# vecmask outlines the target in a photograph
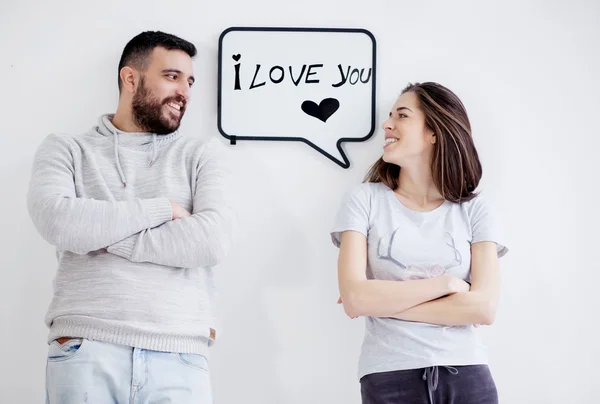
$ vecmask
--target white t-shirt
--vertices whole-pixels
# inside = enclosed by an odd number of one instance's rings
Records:
[[[427,212],[413,211],[402,204],[392,190],[383,183],[364,183],[349,192],[343,200],[331,233],[333,243],[339,248],[342,231],[354,230],[367,236],[368,252],[366,273],[368,279],[391,280],[401,281],[435,277],[446,274],[470,281],[470,247],[472,243],[486,241],[496,242],[499,258],[509,250],[504,246],[499,223],[481,195],[467,202],[459,204],[447,201],[435,210]],[[480,340],[473,326],[445,326],[387,318],[366,317],[366,329],[359,362],[359,377],[372,373],[379,372],[422,368],[431,366],[487,364],[487,350]]]

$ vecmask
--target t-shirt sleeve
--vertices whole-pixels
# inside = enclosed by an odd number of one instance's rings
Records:
[[[330,234],[334,245],[339,248],[341,244],[341,236],[344,231],[356,231],[368,236],[369,222],[370,200],[366,183],[350,191],[343,197]]]
[[[503,228],[494,208],[481,196],[477,196],[472,202],[471,220],[472,234],[472,238],[471,243],[474,243],[487,241],[496,243],[497,246],[498,258],[503,256],[509,251],[505,244],[505,238]]]

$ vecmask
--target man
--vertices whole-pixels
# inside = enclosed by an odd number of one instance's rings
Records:
[[[119,65],[119,103],[115,114],[101,116],[97,125],[85,133],[73,136],[49,135],[36,152],[28,196],[28,207],[32,220],[40,234],[57,249],[58,265],[53,298],[46,317],[50,344],[47,365],[47,400],[50,404],[91,403],[152,403],[163,402],[208,404],[212,401],[207,361],[208,351],[218,335],[212,311],[214,286],[211,267],[223,260],[229,248],[233,214],[227,194],[227,168],[218,141],[185,137],[178,130],[190,98],[190,89],[194,83],[192,60],[196,53],[194,45],[180,38],[161,32],[144,32],[133,38],[125,47]]]

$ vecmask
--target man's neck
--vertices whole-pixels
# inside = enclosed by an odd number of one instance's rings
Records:
[[[135,124],[132,118],[131,111],[127,111],[124,107],[119,106],[112,120],[112,124],[119,130],[125,132],[144,132],[144,130]]]

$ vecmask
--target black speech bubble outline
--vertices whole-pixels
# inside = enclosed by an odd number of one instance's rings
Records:
[[[347,142],[363,142],[371,138],[375,131],[376,97],[376,40],[373,34],[369,31],[365,29],[351,28],[305,28],[283,27],[230,27],[222,32],[219,38],[218,61],[218,84],[217,127],[222,136],[229,140],[233,146],[238,140],[277,141],[283,141],[302,142],[308,145],[340,166],[345,169],[350,168],[350,162],[342,147],[342,143]],[[343,159],[343,162],[338,159],[305,138],[299,137],[271,137],[249,136],[241,136],[228,134],[223,130],[221,122],[222,116],[222,95],[221,91],[222,81],[223,55],[223,39],[228,33],[235,31],[252,31],[275,32],[330,32],[353,33],[362,33],[367,35],[371,39],[373,44],[372,65],[373,72],[372,77],[371,125],[371,128],[368,134],[362,138],[342,138],[338,139],[336,146]]]

